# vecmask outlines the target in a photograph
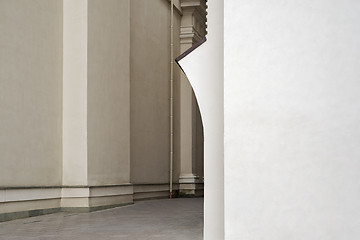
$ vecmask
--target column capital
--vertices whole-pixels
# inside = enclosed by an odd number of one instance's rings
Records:
[[[180,38],[181,44],[189,44],[191,45],[204,38],[207,33],[206,29],[207,27],[206,23],[207,19],[206,14],[207,16],[207,6],[206,4],[207,0],[181,0],[180,3],[183,15],[181,21],[180,34]]]
[[[201,12],[205,13],[206,16],[206,12],[207,6],[206,4],[207,0],[180,0],[180,5],[183,11],[184,10],[194,8],[198,9]]]

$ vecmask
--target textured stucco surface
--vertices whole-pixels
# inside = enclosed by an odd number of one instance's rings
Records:
[[[340,239],[355,240],[360,238],[360,181],[360,126],[359,83],[360,70],[360,32],[358,23],[360,19],[360,5],[358,1],[351,0],[341,1],[310,0],[298,1],[277,1],[257,0],[225,2],[225,201],[225,215],[226,239],[232,240],[243,239],[266,239],[271,240],[288,239],[297,240]]]
[[[36,0],[32,1],[0,1],[0,134],[0,186],[47,185],[60,185],[62,177],[62,87],[62,17],[63,10],[62,1],[52,0]]]
[[[131,0],[131,55],[130,59],[131,69],[131,181],[134,183],[164,183],[169,181],[170,119],[170,105],[169,101],[170,93],[170,12],[170,7],[167,1]],[[174,31],[176,37],[179,33],[179,18],[177,13],[175,13],[175,26]],[[176,82],[179,78],[179,72],[176,68],[175,77]],[[175,46],[175,57],[178,52],[178,47]]]
[[[93,185],[99,185],[128,183],[130,180],[130,64],[129,60],[130,56],[130,0],[89,0],[88,5],[88,99],[88,184]]]

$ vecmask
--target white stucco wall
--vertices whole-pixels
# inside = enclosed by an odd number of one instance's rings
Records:
[[[290,1],[286,0],[274,1],[264,0],[244,1],[225,1],[225,231],[227,240],[256,240],[261,239],[274,240],[289,239],[296,240],[341,239],[354,240],[360,238],[360,129],[359,125],[360,119],[360,60],[360,43],[359,19],[360,3],[354,0],[336,1],[318,0]]]

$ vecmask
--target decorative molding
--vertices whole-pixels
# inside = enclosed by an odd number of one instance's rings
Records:
[[[192,174],[184,174],[180,175],[179,179],[179,183],[181,184],[186,183],[192,183],[190,184],[196,183],[200,183],[200,181],[199,176],[195,175],[191,173]]]
[[[3,187],[0,191],[0,213],[13,212],[15,208],[7,206],[21,206],[23,211],[30,211],[42,208],[58,208],[62,207],[69,208],[77,208],[81,207],[87,208],[102,205],[106,206],[111,205],[133,203],[133,184],[122,184],[120,185],[92,186],[67,186],[61,187],[57,186],[37,187]],[[44,201],[52,201],[52,204],[46,207],[43,206]]]
[[[200,177],[193,174],[184,174],[180,176],[179,179],[180,187],[179,185],[180,196],[203,196],[204,192],[204,185],[201,181]]]
[[[44,200],[49,199],[60,199],[61,197],[61,188],[7,188],[9,189],[4,189],[0,190],[0,203],[24,201]]]
[[[169,183],[143,183],[141,184],[124,184],[116,185],[94,186],[49,186],[43,187],[39,186],[27,187],[2,187],[0,190],[0,222],[58,212],[88,212],[132,204],[135,201],[152,199],[165,198],[169,196]],[[182,177],[183,183],[174,183],[173,188],[175,191],[179,190],[186,194],[182,196],[200,196],[203,188],[203,183],[193,183],[198,181],[199,177],[187,175]]]
[[[207,27],[207,19],[206,14],[207,16],[206,8],[207,10],[206,0],[181,0],[181,7],[183,15],[181,19],[180,34],[180,41],[181,45],[186,44],[187,48],[198,41],[199,41],[205,37],[207,33],[206,29]]]
[[[192,45],[198,42],[202,39],[203,39],[202,34],[200,34],[194,26],[181,26],[180,29],[181,34],[180,35],[180,44],[190,44]]]
[[[180,5],[183,11],[184,10],[190,8],[195,8],[200,11],[199,12],[203,13],[203,15],[206,16],[207,2],[207,0],[180,0]],[[207,19],[204,17],[205,21]]]
[[[23,201],[39,200],[50,199],[82,197],[90,197],[109,196],[126,195],[133,194],[133,184],[121,184],[119,185],[90,186],[51,186],[41,187],[37,186],[29,187],[4,187],[0,188],[0,203],[6,202]]]
[[[90,208],[96,206],[104,206],[120,204],[133,203],[133,185],[129,184],[125,184],[121,185],[101,186],[90,186],[86,188],[80,187],[71,187],[63,188],[62,191],[61,207],[69,209],[74,208]]]
[[[127,184],[96,186],[49,186],[43,187],[39,186],[25,187],[2,187],[0,190],[0,213],[4,221],[11,219],[15,216],[21,216],[25,217],[32,213],[45,214],[46,209],[59,209],[59,211],[74,212],[88,212],[123,205],[132,204],[134,200],[141,200],[157,198],[166,198],[169,194],[169,183],[155,183],[132,184]],[[179,190],[179,184],[174,183],[174,190]],[[21,214],[14,214],[18,211],[22,211]]]

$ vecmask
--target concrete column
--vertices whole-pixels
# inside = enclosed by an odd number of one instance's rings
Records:
[[[192,88],[185,74],[181,72],[180,89],[180,113],[181,117],[180,126],[180,140],[181,144],[180,155],[180,165],[181,165],[179,181],[180,185],[180,194],[193,195],[203,195],[203,186],[199,185],[202,181],[202,172],[201,165],[197,163],[203,161],[202,154],[198,154],[202,149],[198,147],[197,141],[200,141],[202,137],[197,137],[198,134],[202,135],[202,131],[196,129],[202,125],[197,112],[199,111],[196,99]],[[190,1],[185,1],[181,1],[181,6],[183,15],[181,20],[180,35],[180,51],[183,52],[190,48],[195,43],[202,39],[206,34],[206,0]]]
[[[88,0],[70,1],[72,0],[64,0],[63,3],[63,183],[61,184],[74,188],[87,186],[88,182],[87,169],[88,160],[87,147],[87,56]],[[89,188],[80,189],[82,190],[65,188],[62,192],[61,207],[68,207],[87,208],[89,205]]]
[[[125,1],[110,0],[106,1],[94,0],[64,0],[63,5],[64,50],[63,63],[63,182],[61,206],[64,210],[75,211],[88,211],[126,204],[133,202],[133,189],[130,183],[130,121],[129,117],[130,107],[130,69],[129,65],[130,49],[130,31],[129,0]]]
[[[87,10],[88,0],[83,0],[74,1],[70,0],[64,0],[63,3],[63,92],[63,185],[87,185],[87,46],[88,12]]]
[[[189,55],[181,60],[180,63],[190,80],[196,94],[201,112],[204,125],[204,171],[205,175],[204,210],[204,240],[213,240],[224,239],[224,164],[223,160],[224,156],[224,116],[223,118],[224,106],[223,59],[223,17],[223,1],[209,1],[208,7],[208,16],[209,34],[207,35],[208,41]]]

